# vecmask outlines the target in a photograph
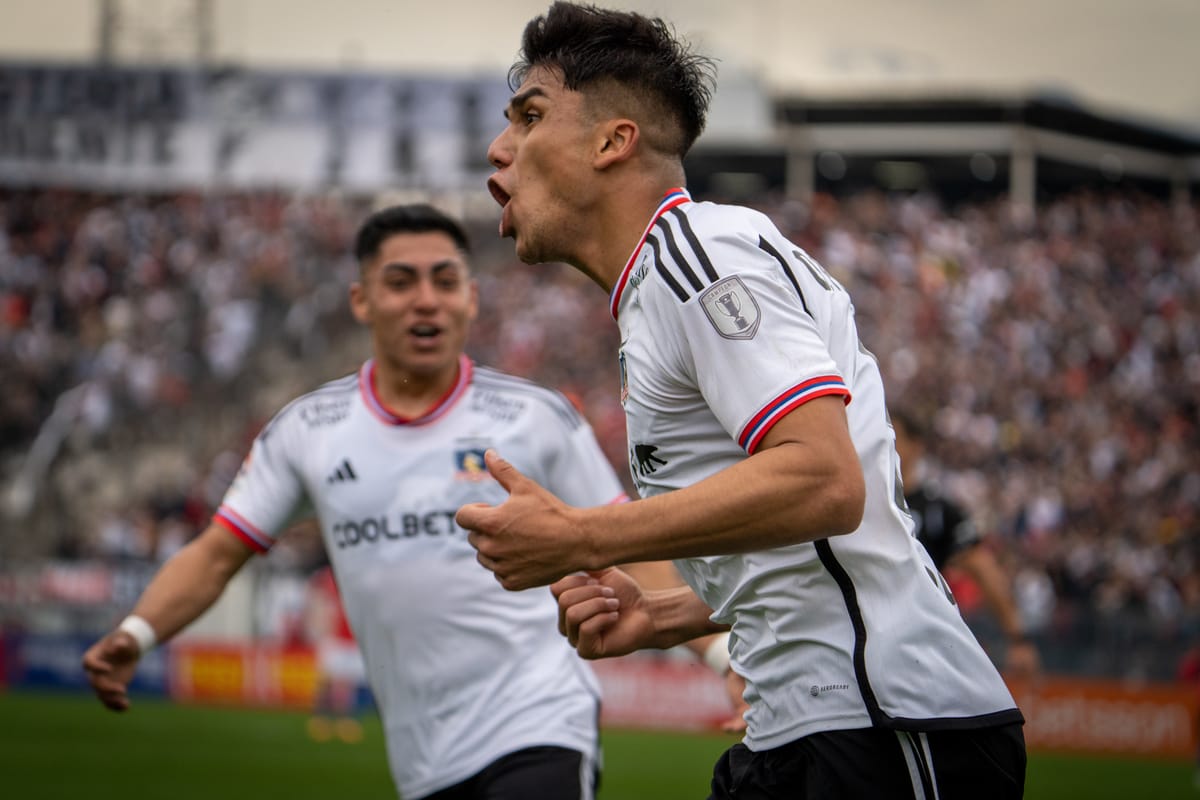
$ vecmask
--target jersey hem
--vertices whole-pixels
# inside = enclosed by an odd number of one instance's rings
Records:
[[[1019,708],[1013,708],[972,717],[956,718],[936,718],[930,719],[891,717],[885,719],[884,726],[890,729],[913,732],[927,732],[947,730],[965,730],[1000,726],[1015,723],[1025,724],[1025,719]]]
[[[878,727],[890,730],[924,733],[939,731],[969,730],[996,727],[1014,723],[1024,724],[1025,719],[1018,707],[1011,708],[970,717],[936,717],[930,718],[884,717],[880,725],[873,725],[870,717],[866,715],[828,719],[820,722],[811,722],[783,732],[759,738],[745,737],[744,744],[750,751],[758,752],[775,749],[813,734]]]

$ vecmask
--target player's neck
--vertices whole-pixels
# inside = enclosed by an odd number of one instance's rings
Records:
[[[415,372],[377,357],[375,361],[373,388],[379,401],[392,413],[404,419],[417,419],[434,410],[446,397],[458,381],[460,366],[458,358],[451,366],[433,373]]]
[[[623,194],[596,210],[591,228],[594,233],[589,242],[579,249],[579,260],[573,264],[594,280],[607,292],[611,292],[664,196],[670,187],[647,186],[638,192]]]

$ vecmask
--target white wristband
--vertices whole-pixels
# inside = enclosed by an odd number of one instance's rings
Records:
[[[135,615],[129,615],[118,625],[117,630],[122,631],[130,635],[138,645],[139,655],[144,654],[154,647],[157,642],[157,636],[152,626],[142,617]]]
[[[706,649],[704,655],[704,661],[717,675],[724,677],[728,672],[730,668],[729,638],[730,634],[726,632],[716,636]]]

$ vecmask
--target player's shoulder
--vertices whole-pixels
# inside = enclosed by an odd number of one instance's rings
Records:
[[[774,237],[780,234],[774,222],[767,214],[746,206],[703,201],[682,204],[670,210],[660,218],[660,222],[689,227],[700,242],[708,242],[745,240],[755,242],[762,236]]]
[[[274,428],[282,426],[299,426],[308,430],[335,426],[348,418],[353,400],[358,395],[359,375],[355,372],[327,382],[293,399],[279,411],[263,430],[264,435]]]
[[[774,269],[782,243],[782,236],[768,215],[748,207],[707,202],[691,202],[670,208],[658,218],[647,234],[649,263],[647,271],[656,273],[660,283],[670,289],[681,301],[728,277],[731,269],[741,272],[757,268]]]
[[[572,429],[583,423],[582,415],[563,393],[528,379],[516,376],[487,366],[475,365],[472,377],[474,393],[473,404],[478,411],[498,417],[503,421],[513,421],[520,417],[537,419],[549,414],[563,422],[567,427]]]
[[[767,215],[748,206],[701,201],[701,203],[684,203],[673,207],[662,214],[650,229],[650,234],[659,238],[668,237],[705,243],[721,240],[754,239],[765,233],[778,233],[774,223]]]

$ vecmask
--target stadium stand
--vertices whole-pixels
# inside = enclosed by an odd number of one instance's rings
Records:
[[[622,475],[627,451],[615,360],[616,329],[591,285],[570,270],[520,265],[494,233],[494,206],[480,186],[488,168],[479,157],[508,91],[499,78],[47,64],[23,61],[0,68],[0,588],[0,626],[99,631],[135,596],[142,577],[203,526],[259,426],[288,396],[355,368],[367,350],[346,309],[345,288],[355,272],[347,237],[385,191],[452,201],[454,210],[474,220],[483,309],[468,350],[478,361],[561,388],[581,406]],[[1051,672],[1171,679],[1180,656],[1200,635],[1200,412],[1200,138],[1090,111],[1059,97],[771,98],[774,126],[754,141],[701,140],[687,165],[697,199],[732,199],[759,207],[853,292],[864,339],[878,356],[893,399],[918,408],[934,420],[934,456],[946,488],[968,507],[1015,578],[1021,607]],[[304,556],[278,547],[263,568],[286,571]],[[117,571],[101,581],[79,578],[90,564]],[[997,633],[978,615],[981,639]]]
[[[823,262],[854,295],[863,335],[882,365],[893,398],[928,412],[937,435],[933,448],[946,487],[968,505],[1014,574],[1027,624],[1042,641],[1048,669],[1111,676],[1168,676],[1200,623],[1200,555],[1195,534],[1200,497],[1200,208],[1128,191],[1067,193],[1041,206],[1035,220],[1015,221],[1003,198],[946,209],[932,193],[817,195],[810,205],[764,195],[758,205]],[[0,546],[6,570],[48,559],[89,559],[112,563],[160,561],[201,528],[261,422],[287,393],[354,368],[363,348],[343,304],[351,271],[346,238],[366,202],[329,195],[294,197],[271,194],[112,196],[58,189],[1,192],[0,349],[6,386],[1,415],[8,522]],[[470,349],[475,359],[564,388],[587,411],[617,468],[624,469],[624,433],[611,362],[616,343],[578,330],[616,330],[586,293],[599,290],[564,269],[522,266],[499,244],[480,260],[484,310]]]

